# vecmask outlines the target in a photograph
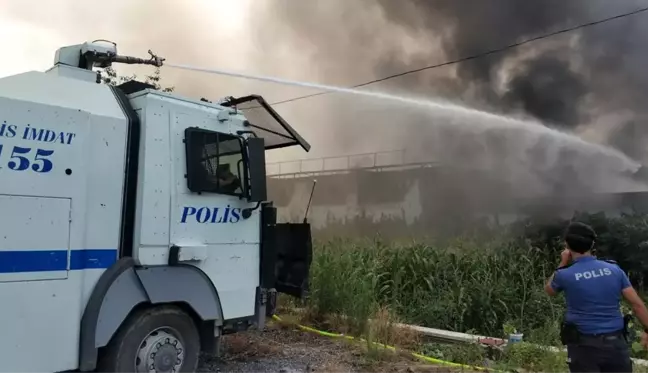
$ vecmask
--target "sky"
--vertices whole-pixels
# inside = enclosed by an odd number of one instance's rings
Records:
[[[253,45],[248,38],[241,38],[231,47],[231,41],[245,31],[249,0],[190,0],[185,3],[190,6],[177,7],[171,0],[119,0],[111,1],[109,6],[97,7],[95,2],[75,0],[2,0],[0,4],[0,33],[13,37],[0,39],[0,47],[11,54],[13,58],[4,60],[0,68],[0,77],[32,69],[42,70],[51,66],[56,49],[61,46],[77,44],[98,39],[106,39],[116,43],[120,54],[147,57],[148,48],[173,62],[213,65],[228,68],[245,70],[254,58]],[[164,71],[164,75],[182,91],[192,91],[191,83],[200,78],[184,72],[180,80],[173,72]],[[130,73],[134,70],[129,66],[116,66],[119,71]],[[148,72],[150,68],[134,69],[141,73]]]
[[[62,46],[77,44],[98,39],[106,39],[116,42],[119,54],[148,58],[148,49],[176,63],[229,69],[243,72],[260,73],[256,62],[262,59],[279,60],[282,51],[266,53],[259,50],[248,36],[248,16],[251,0],[189,0],[182,3],[188,5],[180,7],[167,0],[115,0],[99,7],[92,1],[66,0],[1,0],[0,5],[0,35],[12,35],[0,38],[0,49],[12,58],[4,58],[0,66],[0,77],[32,70],[42,71],[51,67],[56,49]],[[175,86],[178,93],[197,98],[204,97],[216,99],[226,96],[242,96],[258,90],[278,98],[284,88],[237,79],[225,78],[163,68],[164,84]],[[128,75],[135,73],[141,76],[152,70],[148,67],[116,66],[118,72]],[[290,75],[290,69],[268,69],[268,74]]]

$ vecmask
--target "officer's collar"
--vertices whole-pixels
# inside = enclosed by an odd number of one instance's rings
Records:
[[[590,255],[586,256],[582,256],[578,258],[574,259],[573,260],[574,263],[581,262],[585,262],[594,260],[598,259],[594,256]]]

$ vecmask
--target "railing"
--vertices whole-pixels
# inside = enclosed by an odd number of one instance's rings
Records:
[[[268,176],[276,176],[292,174],[317,173],[322,173],[367,168],[373,168],[403,166],[422,162],[413,159],[407,151],[403,150],[398,150],[340,156],[277,162],[266,163],[266,171]],[[425,163],[435,163],[429,161]]]

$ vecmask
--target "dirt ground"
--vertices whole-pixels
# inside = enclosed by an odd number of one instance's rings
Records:
[[[362,344],[325,337],[302,331],[290,326],[271,324],[262,332],[252,331],[224,336],[223,344],[223,355],[220,360],[213,356],[204,355],[199,367],[198,372],[300,373],[315,372],[398,372],[416,373],[421,372],[452,372],[448,368],[422,363],[405,356],[399,356],[391,353],[371,354],[364,350]]]

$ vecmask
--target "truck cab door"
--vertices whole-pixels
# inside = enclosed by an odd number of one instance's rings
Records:
[[[247,184],[247,202],[257,203],[256,208],[243,211],[243,217],[260,206],[261,210],[261,262],[260,267],[261,287],[267,290],[271,289],[303,299],[309,291],[308,281],[312,255],[311,224],[303,223],[277,223],[277,213],[271,202],[267,202],[265,151],[298,145],[308,152],[310,146],[261,96],[252,95],[239,98],[231,98],[219,104],[232,108],[243,113],[247,119],[245,123],[246,130],[239,132],[253,135],[246,140],[248,153],[249,177]]]
[[[276,209],[269,204],[262,206],[261,259],[261,271],[262,287],[269,289],[274,288],[278,292],[290,295],[299,298],[305,298],[309,290],[309,274],[312,258],[312,240],[310,223],[276,223]]]
[[[312,257],[312,244],[310,224],[306,223],[301,224],[297,223],[283,223],[275,225],[277,246],[276,277],[275,289],[279,292],[291,295],[299,298],[303,298],[308,294],[309,288],[309,273]]]

